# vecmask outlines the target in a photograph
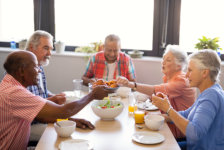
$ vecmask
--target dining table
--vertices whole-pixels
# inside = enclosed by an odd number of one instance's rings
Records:
[[[91,102],[87,105],[79,112],[75,115],[71,117],[76,118],[82,118],[87,120],[91,122],[95,126],[95,130],[76,128],[72,135],[67,138],[63,138],[58,136],[54,128],[54,124],[50,123],[48,125],[40,139],[35,149],[36,150],[58,150],[61,142],[66,141],[72,139],[83,139],[88,141],[89,145],[91,145],[91,149],[98,150],[158,150],[180,150],[180,148],[168,126],[166,122],[161,129],[157,131],[153,131],[147,128],[144,123],[142,124],[136,124],[134,119],[134,115],[128,112],[128,98],[121,98],[120,100],[124,103],[124,108],[120,115],[113,120],[103,120],[94,114],[91,108]],[[151,144],[145,144],[139,143],[133,140],[133,135],[137,133],[158,133],[164,136],[164,140],[162,142]],[[151,114],[160,114],[159,110],[146,111]],[[83,95],[87,93],[82,93]]]

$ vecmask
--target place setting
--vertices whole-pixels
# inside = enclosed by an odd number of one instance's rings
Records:
[[[132,112],[134,113],[135,125],[140,130],[146,127],[147,129],[148,130],[139,131],[135,132],[132,136],[132,140],[138,143],[145,144],[157,144],[162,143],[165,139],[164,135],[158,132],[163,126],[165,121],[165,119],[163,116],[156,114],[147,114],[146,116],[144,110],[139,110],[139,109]]]

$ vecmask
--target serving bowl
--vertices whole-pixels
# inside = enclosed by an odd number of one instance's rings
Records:
[[[112,120],[116,117],[123,111],[124,105],[122,101],[116,100],[94,100],[91,105],[92,110],[95,114],[96,115],[102,119],[103,120]]]
[[[146,115],[144,119],[145,119],[145,123],[146,127],[152,130],[161,130],[159,129],[163,126],[165,118],[163,116],[154,114],[149,114],[147,115]]]
[[[56,122],[54,123],[54,127],[57,133],[60,137],[67,137],[71,136],[71,135],[75,130],[76,126],[76,122],[69,120],[64,120],[62,121]]]

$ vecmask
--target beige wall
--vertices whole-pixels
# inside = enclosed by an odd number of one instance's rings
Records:
[[[68,90],[73,90],[73,87],[72,80],[76,78],[81,78],[85,70],[86,65],[87,61],[85,57],[81,54],[76,54],[67,52],[63,54],[59,54],[53,53],[51,58],[50,63],[47,67],[44,68],[46,74],[48,87],[49,90],[54,93],[57,93]],[[158,84],[162,82],[161,63],[161,58],[147,57],[142,58],[144,59],[133,59],[134,64],[135,66],[137,77],[137,81],[141,83],[154,84]],[[0,79],[1,81],[4,75],[3,63],[10,51],[8,49],[0,48]],[[224,87],[224,77],[222,73],[220,78],[222,87]],[[223,73],[224,67],[224,63],[223,63],[221,68]]]

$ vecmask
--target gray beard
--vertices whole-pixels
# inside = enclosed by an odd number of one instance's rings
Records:
[[[44,60],[46,61],[41,61],[40,64],[42,66],[47,66],[49,63],[49,59]]]

